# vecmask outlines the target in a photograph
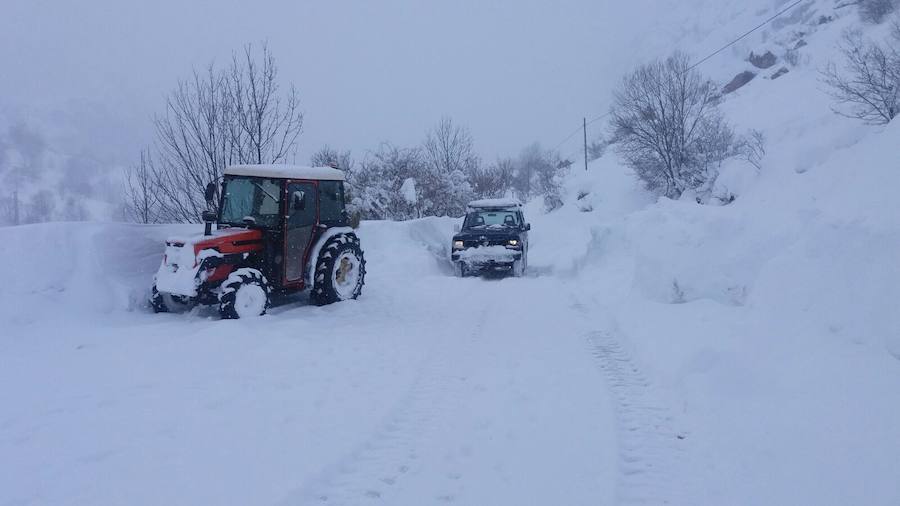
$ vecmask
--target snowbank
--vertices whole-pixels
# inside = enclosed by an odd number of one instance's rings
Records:
[[[33,323],[48,320],[88,319],[137,309],[143,306],[153,275],[159,266],[165,246],[165,238],[174,233],[189,231],[191,227],[177,226],[145,226],[111,223],[80,223],[52,223],[0,228],[0,255],[12,260],[6,271],[0,297],[0,321],[18,323]]]
[[[892,504],[900,499],[892,471],[900,466],[900,324],[900,201],[894,193],[900,182],[896,145],[900,135],[900,123],[874,128],[832,114],[827,96],[818,90],[816,67],[833,54],[829,46],[852,20],[841,19],[806,38],[821,45],[807,51],[807,62],[775,81],[757,79],[725,102],[725,110],[740,128],[761,128],[770,142],[761,172],[740,164],[728,167],[721,181],[739,196],[728,206],[701,206],[689,200],[644,202],[620,180],[620,163],[613,152],[592,164],[589,173],[572,178],[564,209],[535,219],[534,260],[570,277],[597,326],[616,334],[654,384],[667,391],[666,398],[679,400],[681,410],[674,423],[689,433],[691,473],[699,472],[699,504]]]

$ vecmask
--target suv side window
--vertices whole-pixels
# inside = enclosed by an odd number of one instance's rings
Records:
[[[344,203],[343,186],[340,181],[319,181],[318,185],[319,191],[319,205],[320,221],[324,223],[335,223],[344,221]]]

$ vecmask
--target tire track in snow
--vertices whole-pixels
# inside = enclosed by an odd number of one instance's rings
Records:
[[[402,399],[395,404],[373,435],[339,460],[337,464],[325,469],[319,479],[282,501],[283,505],[311,504],[336,505],[372,504],[385,501],[391,490],[428,473],[420,462],[419,447],[434,433],[436,423],[452,413],[462,400],[465,372],[459,369],[471,361],[459,359],[472,353],[472,348],[482,336],[482,331],[490,311],[490,307],[482,307],[466,339],[459,339],[459,333],[447,332],[438,339],[428,358],[418,367],[415,379]],[[460,492],[459,488],[463,469],[443,476],[442,485],[436,488],[429,503],[453,503]]]
[[[684,453],[681,445],[686,437],[675,429],[672,415],[655,393],[650,383],[612,334],[598,331],[587,334],[588,345],[607,379],[607,383],[615,403],[618,432],[620,478],[617,493],[617,504],[630,505],[689,504],[683,497],[684,483],[676,483],[678,470],[682,468]]]

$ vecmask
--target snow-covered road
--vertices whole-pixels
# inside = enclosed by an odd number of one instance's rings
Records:
[[[433,227],[396,232],[386,226],[376,236],[370,231],[370,281],[362,300],[320,308],[306,305],[302,298],[275,307],[266,318],[224,322],[203,311],[179,315],[154,315],[140,311],[113,311],[75,317],[64,299],[42,319],[30,320],[0,341],[0,452],[4,462],[0,480],[0,504],[372,504],[615,504],[621,502],[620,473],[639,474],[644,464],[619,447],[617,403],[607,386],[610,378],[589,335],[595,329],[579,311],[572,291],[555,278],[491,279],[449,277],[428,249]],[[88,288],[67,285],[54,297],[102,297],[119,281],[111,279]],[[116,258],[77,259],[69,267],[85,280],[106,269]],[[416,252],[400,258],[385,245],[398,244],[392,232],[420,238]],[[87,236],[100,243],[102,231]]]

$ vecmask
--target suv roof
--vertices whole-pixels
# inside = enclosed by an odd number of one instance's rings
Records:
[[[468,208],[473,209],[498,209],[521,208],[522,204],[514,199],[505,198],[501,199],[486,199],[474,201],[468,204]]]
[[[327,167],[312,167],[292,165],[274,164],[267,165],[236,165],[227,167],[224,172],[225,175],[260,177],[290,179],[323,180],[344,181],[345,177],[344,172],[338,169]]]

